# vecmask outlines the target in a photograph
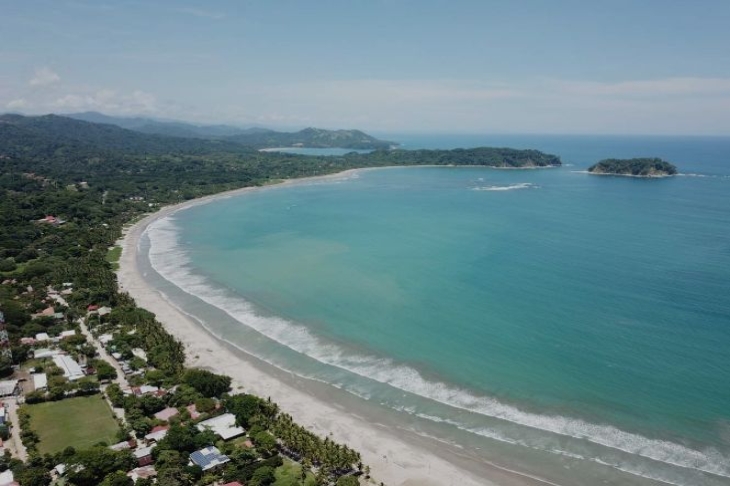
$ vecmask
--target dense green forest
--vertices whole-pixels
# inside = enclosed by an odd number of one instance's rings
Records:
[[[603,174],[627,175],[645,177],[654,177],[674,175],[677,174],[677,168],[672,164],[659,158],[634,158],[630,159],[604,159],[595,164],[588,169],[589,173]]]
[[[359,130],[328,130],[313,128],[308,128],[293,133],[262,130],[250,132],[224,138],[227,140],[258,148],[279,147],[290,147],[295,146],[317,148],[327,148],[336,147],[350,149],[386,149],[396,144],[392,142],[379,140]]]

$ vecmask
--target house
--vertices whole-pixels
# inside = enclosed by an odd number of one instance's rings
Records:
[[[70,381],[74,381],[84,377],[85,375],[79,364],[69,356],[59,354],[52,357],[55,364],[62,370],[65,377]]]
[[[34,345],[36,342],[35,338],[31,337],[23,337],[20,339],[20,343],[24,345]]]
[[[65,474],[66,470],[67,469],[66,464],[62,463],[57,465],[56,465],[51,472],[57,476],[55,477],[61,477]]]
[[[110,307],[104,306],[103,307],[99,307],[97,310],[97,312],[99,316],[103,316],[111,313],[112,309]]]
[[[131,449],[136,446],[136,441],[134,440],[129,440],[120,442],[117,443],[109,446],[109,449],[113,450],[118,452],[119,451]]]
[[[7,470],[1,473],[0,474],[0,486],[6,486],[17,485],[18,483],[14,481],[14,476],[13,472],[9,469],[7,469]]]
[[[218,448],[214,446],[208,446],[208,447],[194,452],[190,454],[190,459],[191,465],[199,465],[204,472],[218,467],[229,462],[230,458],[220,452]]]
[[[113,340],[113,336],[114,335],[106,333],[108,334],[103,334],[98,337],[99,342],[104,345],[108,344],[109,342]]]
[[[166,390],[160,388],[155,386],[143,385],[139,387],[132,387],[132,393],[137,396],[150,395],[161,397],[167,394]]]
[[[37,341],[47,341],[51,340],[50,336],[46,333],[45,332],[41,332],[36,334],[35,339]]]
[[[44,373],[36,373],[31,375],[33,382],[34,386],[34,390],[38,391],[42,391],[46,389],[48,384],[47,375]]]
[[[140,479],[150,479],[156,476],[157,472],[152,464],[146,466],[138,467],[128,472],[127,475],[129,477],[136,483]]]
[[[131,351],[133,355],[147,362],[148,360],[146,352],[143,349],[139,348],[133,348]]]
[[[35,359],[51,358],[56,355],[61,353],[57,350],[53,350],[44,348],[38,348],[40,349],[33,350],[33,355]]]
[[[180,413],[176,408],[168,407],[154,414],[154,417],[160,420],[168,422],[172,417],[176,416]]]
[[[87,312],[91,313],[92,312],[97,312],[99,308],[99,306],[97,305],[90,305],[88,306],[87,307]]]
[[[54,307],[50,306],[39,312],[31,315],[32,319],[35,319],[43,317],[53,317],[55,313],[55,311]],[[42,334],[46,334],[44,335],[49,336],[45,333],[41,333]],[[50,339],[49,337],[45,340]]]
[[[49,224],[55,226],[65,223],[65,221],[57,217],[51,215],[47,215],[47,216],[36,221],[39,223],[45,224]]]
[[[6,380],[4,381],[0,381],[0,396],[7,396],[16,395],[20,393],[19,380]]]
[[[156,426],[145,436],[145,440],[149,442],[157,442],[163,439],[166,435],[170,427],[168,426]]]
[[[69,338],[67,337],[72,337],[76,335],[76,331],[74,330],[65,330],[67,331],[62,331],[59,336],[62,339]]]
[[[231,413],[226,413],[204,421],[197,424],[198,430],[202,431],[209,429],[224,440],[228,440],[232,438],[245,434],[245,430],[241,427],[236,425],[236,417]]]
[[[136,449],[133,451],[133,455],[137,461],[139,467],[147,466],[153,463],[152,451],[155,445]]]
[[[188,411],[192,420],[194,420],[198,419],[201,415],[202,414],[198,412],[195,404],[191,404],[186,407]]]

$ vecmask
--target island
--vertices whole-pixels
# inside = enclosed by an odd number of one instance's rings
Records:
[[[606,175],[615,175],[652,178],[672,176],[677,174],[677,168],[672,164],[659,158],[634,158],[630,159],[606,159],[602,160],[587,169],[590,174]]]

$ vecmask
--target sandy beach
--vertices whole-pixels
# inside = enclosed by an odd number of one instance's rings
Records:
[[[283,411],[292,415],[295,421],[321,436],[328,436],[361,452],[364,463],[370,466],[373,481],[391,486],[440,485],[539,485],[548,483],[482,463],[477,463],[465,455],[461,457],[452,451],[440,452],[437,444],[420,444],[387,426],[373,423],[350,411],[316,397],[272,375],[216,338],[169,302],[164,295],[145,281],[137,263],[138,242],[148,225],[179,210],[219,198],[294,184],[351,177],[355,171],[346,172],[320,177],[288,181],[273,186],[241,189],[165,207],[128,228],[121,242],[123,249],[118,277],[121,289],[129,293],[140,306],[156,314],[158,320],[185,345],[187,366],[205,368],[232,377],[234,391],[244,391],[271,398],[278,403]]]

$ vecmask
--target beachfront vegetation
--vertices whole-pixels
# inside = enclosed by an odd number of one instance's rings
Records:
[[[112,265],[112,269],[116,271],[119,267],[119,261],[121,254],[122,248],[119,246],[115,246],[110,248],[108,252],[106,257],[107,261]]]
[[[592,166],[587,170],[591,173],[600,174],[627,175],[641,177],[655,177],[668,176],[677,174],[677,168],[672,164],[659,158],[634,158],[630,159],[605,159]]]

